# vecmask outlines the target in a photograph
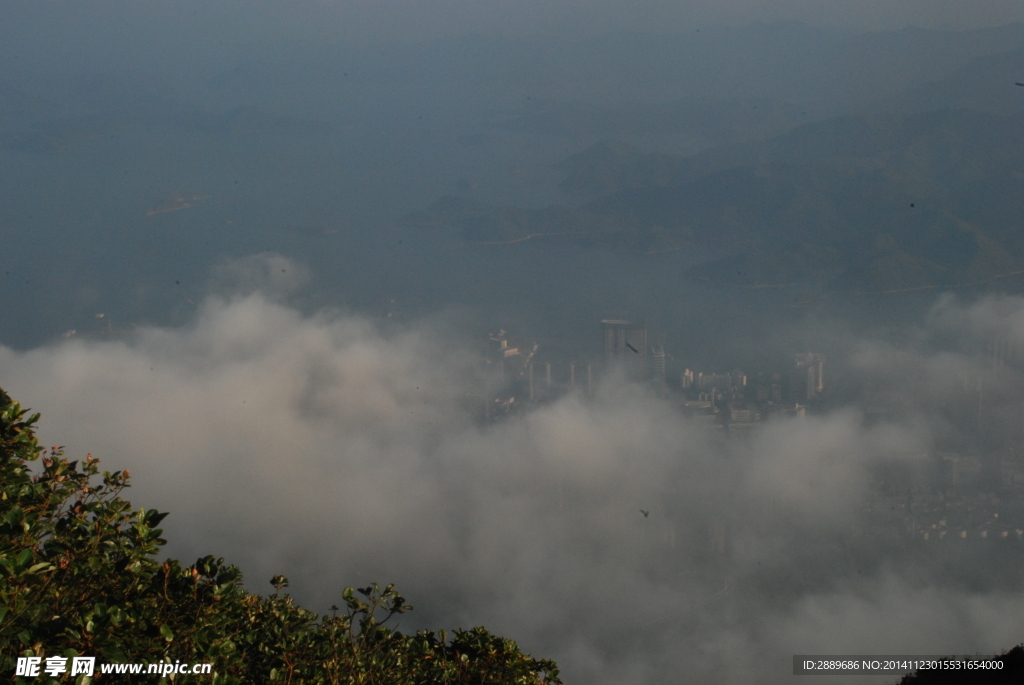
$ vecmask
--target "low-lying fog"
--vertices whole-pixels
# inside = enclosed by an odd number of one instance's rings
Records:
[[[173,512],[165,524],[170,554],[187,560],[211,552],[244,568],[248,587],[261,592],[272,573],[289,575],[295,595],[308,606],[325,611],[347,583],[395,582],[418,608],[404,626],[483,625],[518,640],[527,651],[559,660],[568,682],[777,682],[789,678],[793,653],[996,653],[1020,642],[1024,591],[1017,572],[1024,550],[1024,510],[1012,477],[957,490],[957,497],[989,518],[957,523],[953,515],[906,508],[910,498],[947,490],[928,478],[935,459],[957,439],[976,455],[976,379],[984,379],[988,440],[999,434],[1009,445],[995,457],[997,470],[1019,468],[1020,374],[1008,363],[995,375],[988,340],[1024,345],[1024,301],[1018,298],[940,299],[901,344],[859,337],[836,344],[845,376],[861,384],[860,399],[802,417],[775,416],[742,435],[683,413],[672,398],[614,373],[601,377],[590,397],[582,388],[499,421],[480,423],[478,407],[489,384],[478,345],[460,317],[433,316],[397,326],[327,310],[308,316],[286,304],[303,286],[303,267],[274,254],[223,265],[192,321],[180,327],[142,328],[119,340],[69,339],[23,352],[0,348],[0,372],[11,395],[44,413],[41,437],[79,457],[89,450],[112,469],[131,468],[134,503]],[[949,537],[921,534],[942,517]]]

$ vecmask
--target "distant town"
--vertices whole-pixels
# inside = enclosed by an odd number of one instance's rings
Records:
[[[560,365],[540,360],[541,345],[517,341],[503,330],[487,336],[484,361],[493,390],[487,393],[481,418],[486,424],[506,420],[531,407],[556,399],[570,392],[593,397],[602,374],[617,373],[629,381],[645,385],[680,409],[680,415],[707,425],[723,439],[741,439],[774,417],[803,417],[824,411],[831,388],[824,354],[811,351],[794,352],[788,367],[748,373],[740,369],[710,371],[687,368],[670,376],[664,344],[652,341],[645,323],[606,318],[594,332],[600,335],[604,355]],[[907,545],[1024,543],[1024,435],[1006,436],[1006,428],[986,419],[995,413],[994,399],[984,400],[981,378],[966,382],[951,411],[954,437],[937,443],[926,453],[902,456],[877,466],[859,524],[851,528],[849,537],[867,543]],[[717,521],[708,534],[709,545],[723,553],[728,546],[729,526]],[[989,355],[993,374],[1006,367],[1006,344],[995,342]],[[893,413],[884,406],[863,407],[866,422],[877,422]]]
[[[602,374],[620,373],[629,381],[650,385],[657,393],[678,403],[687,414],[697,416],[726,430],[742,430],[775,415],[804,415],[809,407],[825,395],[825,355],[811,352],[795,354],[790,369],[749,374],[741,370],[707,372],[688,368],[670,377],[664,344],[652,342],[646,325],[625,320],[606,319],[600,322],[603,354],[600,358],[570,362],[559,369],[551,361],[537,361],[541,345],[516,341],[503,330],[487,336],[486,364],[497,389],[487,403],[485,421],[497,420],[520,408],[555,398],[568,391],[579,390],[591,395],[596,391],[595,383]]]

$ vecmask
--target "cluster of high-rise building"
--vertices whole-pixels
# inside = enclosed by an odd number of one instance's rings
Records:
[[[539,344],[516,341],[503,330],[487,338],[486,366],[489,389],[485,394],[484,420],[490,422],[573,391],[592,396],[602,375],[614,373],[633,382],[648,384],[690,416],[716,427],[723,438],[740,436],[774,415],[801,416],[827,399],[832,390],[823,353],[798,352],[779,368],[749,372],[739,369],[706,371],[681,367],[681,360],[671,359],[661,341],[654,341],[646,325],[618,318],[600,321],[600,347],[594,346],[589,354],[547,356]],[[881,470],[864,506],[864,514],[851,530],[849,544],[954,545],[1024,544],[1024,430],[1002,436],[984,420],[995,415],[982,389],[995,385],[993,378],[965,381],[963,395],[952,399],[951,423],[960,422],[957,444],[936,444],[928,454],[916,455],[914,469]],[[1024,366],[1024,355],[998,340],[991,348],[991,375],[1004,374],[1012,366]],[[708,545],[724,554],[730,541],[729,526],[719,522],[707,530]],[[898,412],[881,397],[867,396],[866,422]],[[664,514],[668,540],[674,540],[675,524],[669,514]]]
[[[803,415],[807,408],[822,398],[825,392],[825,356],[818,353],[803,353],[794,355],[792,365],[786,370],[748,374],[740,369],[724,372],[705,373],[687,368],[680,375],[679,389],[685,399],[685,406],[692,411],[715,418],[718,423],[736,428],[761,421],[777,413]]]
[[[722,372],[703,372],[690,369],[671,371],[664,343],[653,341],[646,324],[622,319],[600,320],[601,353],[592,352],[567,361],[547,358],[539,344],[516,341],[503,330],[488,336],[486,358],[490,387],[486,415],[489,420],[497,419],[518,407],[551,399],[569,391],[595,392],[597,379],[603,374],[616,373],[633,382],[649,383],[663,396],[678,400],[690,414],[701,414],[721,425],[754,423],[778,412],[801,413],[825,394],[825,356],[817,353],[796,354],[789,369],[748,375],[740,369]]]

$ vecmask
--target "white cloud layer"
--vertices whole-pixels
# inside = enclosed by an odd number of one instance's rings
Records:
[[[868,424],[856,408],[804,419],[774,419],[746,438],[726,439],[708,425],[692,422],[642,388],[608,379],[592,399],[573,394],[504,422],[483,427],[473,420],[486,383],[475,371],[472,337],[438,320],[387,333],[365,319],[333,313],[304,315],[272,296],[243,288],[205,300],[191,326],[180,329],[143,329],[121,341],[70,340],[23,352],[0,347],[0,384],[17,400],[42,412],[42,440],[67,445],[72,456],[93,452],[108,469],[131,468],[133,503],[172,512],[165,524],[171,554],[187,560],[213,552],[244,568],[250,588],[263,591],[271,573],[285,573],[301,601],[319,611],[338,599],[343,585],[394,581],[417,608],[412,620],[438,627],[485,625],[538,655],[558,659],[569,683],[788,682],[795,653],[931,653],[942,650],[995,652],[1024,640],[1024,594],[1011,588],[970,589],[948,585],[886,550],[839,549],[849,531],[861,524],[874,470],[895,464],[914,465],[932,446],[934,428],[928,415]],[[944,373],[940,358],[971,368],[970,356],[908,351],[864,342],[854,359],[866,373],[914,364],[924,384]],[[945,301],[927,326],[959,330],[1024,318],[1024,301],[1009,299],[968,307]],[[302,270],[281,257],[264,256],[225,267],[236,285],[281,280],[278,275]]]

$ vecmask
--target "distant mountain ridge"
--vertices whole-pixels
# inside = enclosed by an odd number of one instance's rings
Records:
[[[846,289],[878,291],[968,285],[1024,269],[1024,113],[1007,116],[963,110],[944,110],[906,116],[846,116],[806,125],[768,141],[719,147],[691,157],[643,152],[621,144],[603,142],[567,159],[560,166],[565,175],[560,188],[582,204],[530,209],[491,206],[449,197],[409,220],[421,224],[445,224],[458,228],[467,241],[497,243],[541,238],[651,253],[701,246],[730,250],[730,255],[690,269],[689,276],[716,283],[757,287],[802,283]]]

